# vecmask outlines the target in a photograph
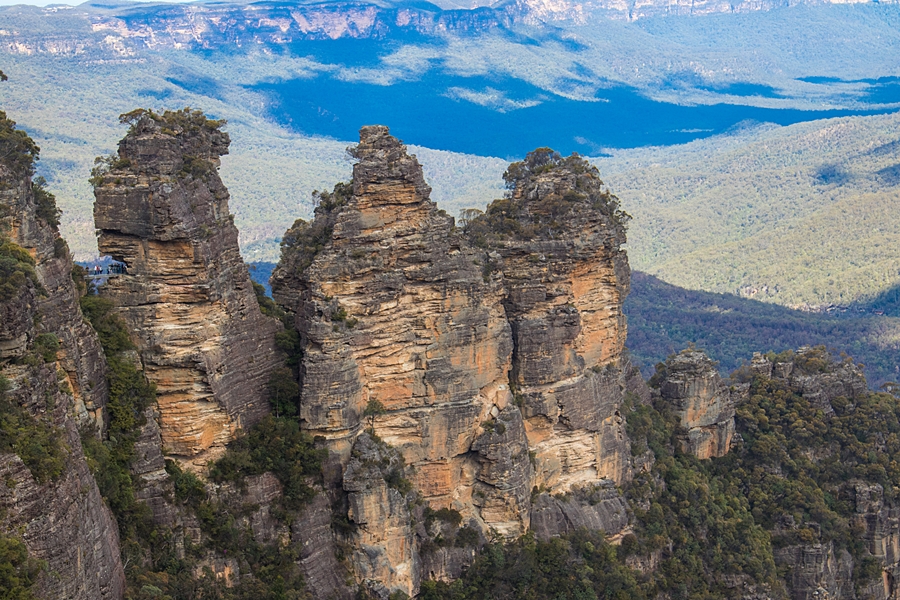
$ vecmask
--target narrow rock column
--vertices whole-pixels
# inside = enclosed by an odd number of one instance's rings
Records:
[[[219,157],[227,152],[230,137],[220,129],[222,122],[208,120],[201,112],[186,110],[159,115],[141,110],[132,114],[132,126],[105,172],[95,173],[95,222],[99,232],[99,251],[125,264],[125,273],[111,278],[101,291],[114,302],[134,333],[146,376],[157,385],[161,440],[166,453],[197,472],[219,455],[238,429],[254,425],[269,411],[266,387],[269,375],[280,361],[273,342],[280,323],[261,314],[247,270],[238,250],[238,233],[228,208],[229,193],[218,176]]]
[[[716,364],[702,351],[687,349],[667,359],[659,389],[662,399],[672,404],[687,432],[687,439],[682,442],[683,450],[703,459],[724,456],[729,450],[735,433],[734,410],[734,400],[731,393],[721,380]]]
[[[524,416],[529,446],[535,457],[535,485],[553,492],[563,492],[607,478],[619,484],[630,478],[630,449],[619,408],[624,398],[624,376],[619,366],[626,335],[626,321],[621,307],[629,289],[630,272],[624,249],[626,216],[618,210],[617,200],[604,187],[595,168],[576,155],[566,158],[544,147],[529,154],[523,162],[512,164],[504,177],[511,191],[508,197],[491,203],[486,212],[465,225],[469,238],[490,249],[491,268],[502,270],[509,293],[504,302],[512,329],[514,344],[512,382]]]
[[[505,295],[500,274],[486,269],[488,260],[484,252],[471,246],[454,226],[453,220],[432,202],[418,162],[384,126],[362,128],[351,184],[339,184],[332,193],[322,193],[313,223],[299,221],[285,234],[282,260],[272,279],[274,298],[294,314],[303,345],[301,419],[311,433],[324,436],[343,466],[347,464],[354,440],[368,427],[405,457],[414,486],[434,508],[451,507],[504,535],[518,535],[527,529],[531,471],[519,417],[518,429],[512,416],[509,436],[518,435],[516,457],[501,457],[501,452],[475,450],[478,436],[492,435],[497,418],[513,404],[507,384],[512,341],[502,302]],[[482,496],[492,498],[490,510],[472,496],[477,487]],[[506,471],[492,465],[497,459],[517,466]]]

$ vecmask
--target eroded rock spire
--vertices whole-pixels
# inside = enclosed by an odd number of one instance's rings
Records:
[[[111,299],[134,333],[146,376],[157,385],[160,432],[165,452],[198,471],[222,452],[237,430],[258,422],[268,411],[266,384],[271,371],[280,363],[274,347],[274,334],[281,325],[261,314],[246,267],[238,251],[238,233],[228,208],[229,193],[216,173],[220,155],[227,153],[229,138],[218,121],[208,120],[201,112],[186,110],[161,114],[140,110],[123,117],[132,126],[119,145],[119,154],[94,174],[95,222],[99,232],[99,251],[126,265],[124,274],[110,279],[102,293]]]
[[[606,478],[620,484],[631,477],[630,450],[619,409],[624,397],[624,372],[620,368],[626,335],[626,320],[621,308],[629,289],[630,271],[623,245],[627,216],[619,210],[617,199],[604,187],[596,168],[576,154],[565,158],[545,147],[529,154],[524,161],[512,164],[504,176],[509,192],[506,198],[493,202],[483,214],[473,217],[463,226],[472,243],[490,250],[491,268],[502,271],[508,292],[504,302],[514,341],[512,383],[524,415],[530,450],[535,454],[536,485],[557,493]]]

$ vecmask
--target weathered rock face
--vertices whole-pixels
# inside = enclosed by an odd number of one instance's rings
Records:
[[[625,503],[613,486],[600,493],[591,487],[603,480],[618,483],[628,480],[632,469],[630,448],[619,412],[627,384],[639,402],[650,393],[624,374],[632,371],[622,358],[626,325],[620,307],[628,288],[628,265],[620,246],[624,241],[623,217],[591,167],[579,159],[522,181],[513,198],[497,202],[515,204],[527,237],[499,239],[492,222],[477,220],[463,233],[430,201],[419,163],[383,126],[362,128],[352,182],[320,195],[314,222],[299,221],[284,235],[282,259],[272,278],[274,299],[293,314],[302,344],[300,417],[305,430],[324,437],[332,455],[325,478],[334,500],[347,499],[349,521],[359,529],[346,537],[353,550],[352,575],[372,592],[386,597],[391,589],[415,594],[422,577],[454,578],[472,557],[471,546],[435,547],[433,534],[419,520],[421,513],[393,483],[401,472],[432,509],[452,509],[473,529],[465,534],[514,538],[530,528],[533,487],[576,492],[585,502],[569,505],[548,497],[543,499],[541,529],[546,535],[597,524],[613,535],[623,531],[628,521]],[[324,582],[317,594],[334,589],[334,583]]]
[[[900,573],[900,509],[885,504],[883,487],[878,484],[871,485],[859,482],[852,486],[856,514],[852,520],[853,525],[863,532],[862,538],[868,552],[884,566],[882,581],[876,581],[861,597],[882,598],[896,598],[900,592],[897,588],[897,578]]]
[[[38,597],[50,599],[65,598],[89,600],[99,598],[112,600],[122,598],[125,585],[124,573],[120,557],[118,528],[103,500],[85,461],[77,426],[71,415],[75,403],[71,395],[60,391],[56,362],[38,367],[5,367],[2,372],[14,385],[6,400],[26,407],[32,414],[58,428],[68,449],[64,470],[59,477],[43,482],[37,480],[19,456],[12,454],[0,454],[0,475],[6,483],[0,490],[0,529],[21,537],[31,555],[47,562],[47,568],[41,576],[35,590]]]
[[[0,342],[0,357],[19,355],[24,351],[25,330],[32,326],[30,315],[40,314],[41,323],[37,332],[52,333],[58,337],[62,350],[59,356],[60,367],[64,369],[75,399],[75,413],[79,424],[92,423],[98,433],[102,430],[105,418],[103,411],[108,400],[105,357],[96,334],[83,317],[78,301],[79,293],[72,277],[73,262],[64,240],[60,237],[56,226],[39,216],[39,199],[35,194],[30,177],[17,176],[9,169],[0,164],[0,204],[9,215],[2,220],[7,227],[10,239],[29,253],[35,261],[35,270],[44,292],[32,298],[22,297],[7,304],[0,329],[7,342]],[[42,209],[49,213],[55,212],[55,205],[51,201]],[[39,189],[38,194],[48,194]],[[29,294],[23,287],[22,293]]]
[[[529,445],[536,456],[536,485],[558,493],[605,478],[621,483],[630,478],[630,450],[619,409],[623,400],[624,378],[618,364],[624,349],[626,322],[621,307],[629,288],[629,266],[621,245],[625,242],[624,215],[617,210],[616,200],[603,186],[595,168],[576,156],[565,158],[539,150],[512,166],[505,177],[512,190],[509,198],[497,201],[465,228],[473,240],[491,248],[491,265],[502,270],[508,291],[504,304],[512,329],[514,345],[512,381],[524,413]]]
[[[135,335],[146,376],[157,385],[160,434],[165,452],[197,471],[218,455],[237,430],[255,424],[268,410],[265,387],[269,376],[279,362],[274,346],[274,334],[281,325],[261,314],[246,268],[238,252],[237,233],[228,210],[228,193],[216,171],[220,156],[228,151],[229,137],[219,130],[220,123],[207,120],[201,113],[186,111],[162,115],[140,114],[119,146],[119,157],[95,182],[95,226],[100,230],[99,250],[125,264],[128,273],[111,279],[103,288],[103,294],[113,301]]]
[[[794,600],[817,600],[823,598],[839,598],[846,599],[855,597],[852,575],[853,571],[853,559],[846,550],[836,551],[832,542],[818,544],[789,546],[775,550],[775,564],[790,567],[790,583],[791,595]]]
[[[7,392],[0,391],[0,403],[22,409],[29,420],[55,428],[54,438],[65,447],[58,475],[35,477],[21,457],[14,453],[0,453],[0,475],[6,483],[0,487],[0,532],[22,538],[30,555],[47,563],[33,591],[41,598],[116,599],[123,597],[125,583],[119,548],[118,529],[87,466],[80,441],[79,427],[100,431],[104,422],[104,409],[107,401],[106,364],[95,333],[84,321],[78,303],[78,292],[71,276],[72,260],[54,224],[55,205],[45,192],[32,186],[30,163],[9,164],[16,154],[7,145],[0,161],[0,242],[34,259],[34,277],[17,280],[0,270],[0,288],[12,283],[13,293],[0,295],[0,374],[11,386]],[[36,353],[35,342],[39,335],[54,336],[60,342],[55,358],[52,352]],[[0,126],[11,129],[13,125],[0,111]],[[30,443],[47,443],[55,440],[26,440]]]
[[[493,513],[482,515],[470,498],[476,481],[502,488],[512,483],[498,481],[497,474],[487,475],[489,461],[471,450],[484,424],[509,406],[508,373],[511,348],[509,330],[502,306],[503,289],[498,276],[483,276],[484,256],[453,230],[453,220],[431,203],[419,164],[383,126],[362,129],[352,187],[338,185],[334,194],[324,195],[313,224],[299,222],[286,234],[283,258],[271,281],[276,300],[294,313],[303,344],[301,418],[310,433],[326,436],[330,447],[346,463],[354,440],[368,423],[386,443],[398,449],[414,471],[413,484],[433,506],[454,506],[494,527]],[[516,516],[518,532],[527,527],[527,513]],[[528,463],[527,452],[516,460]]]
[[[348,518],[359,526],[359,538],[351,560],[358,581],[375,583],[390,590],[401,589],[410,595],[417,591],[420,577],[419,558],[415,546],[415,537],[410,525],[408,490],[402,490],[402,459],[397,451],[374,439],[368,434],[363,434],[355,441],[351,459],[344,473],[343,486],[348,495],[349,505]]]
[[[687,349],[667,359],[659,388],[662,399],[672,405],[687,433],[687,439],[682,441],[683,451],[691,453],[701,459],[723,456],[729,451],[735,433],[734,410],[735,402],[731,392],[724,384],[714,362],[701,351]]]
[[[629,526],[628,504],[612,483],[608,480],[596,485],[578,489],[563,500],[543,493],[536,498],[532,508],[532,528],[539,539],[546,540],[582,529],[608,532],[613,540],[617,540],[630,531]]]

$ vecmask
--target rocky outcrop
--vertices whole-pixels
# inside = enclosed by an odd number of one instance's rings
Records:
[[[373,589],[401,590],[411,595],[416,593],[421,575],[414,533],[410,526],[411,517],[409,507],[411,488],[405,481],[403,460],[397,450],[389,448],[385,443],[369,434],[362,434],[354,443],[352,457],[344,473],[343,487],[348,496],[349,505],[348,518],[358,526],[358,536],[351,561],[357,579]]]
[[[3,264],[0,268],[0,323],[0,406],[5,428],[0,453],[0,476],[6,483],[0,487],[0,533],[22,538],[30,556],[47,562],[33,590],[39,598],[118,599],[124,594],[124,574],[119,552],[118,529],[89,470],[82,449],[79,429],[99,434],[105,420],[104,410],[107,400],[106,365],[96,334],[84,320],[78,304],[78,290],[71,276],[73,265],[68,250],[56,227],[57,210],[52,196],[31,180],[33,153],[28,152],[27,138],[0,112],[4,143],[0,164],[0,242]]]
[[[824,598],[846,599],[855,597],[853,581],[853,561],[851,555],[845,550],[836,550],[831,542],[807,545],[796,545],[778,549],[774,551],[776,565],[790,568],[788,583],[791,591],[791,597],[795,600],[818,600]]]
[[[862,536],[867,552],[885,566],[883,580],[875,582],[871,597],[895,598],[900,590],[896,590],[898,572],[900,572],[900,508],[884,503],[884,491],[882,485],[857,482],[852,485],[852,495],[856,513],[852,519],[853,526],[863,532]]]
[[[275,300],[294,313],[303,348],[300,417],[306,429],[327,439],[329,448],[347,465],[354,440],[370,425],[381,439],[398,449],[412,469],[413,485],[433,507],[453,507],[484,522],[485,526],[523,532],[528,522],[527,512],[520,512],[511,527],[504,512],[483,511],[471,500],[476,482],[496,489],[523,486],[503,480],[506,475],[491,468],[491,458],[472,449],[486,424],[513,402],[507,383],[511,348],[508,324],[502,307],[503,289],[499,274],[484,275],[485,254],[471,247],[453,227],[453,220],[430,201],[419,163],[384,127],[365,127],[361,132],[352,185],[338,185],[333,193],[322,195],[313,223],[298,222],[284,237],[282,261],[271,279]],[[525,467],[509,470],[508,477],[519,477]],[[513,459],[527,464],[527,452]]]
[[[617,541],[630,531],[629,524],[628,504],[611,481],[604,481],[598,484],[577,489],[563,497],[555,497],[545,493],[539,494],[534,501],[532,508],[532,528],[538,538],[544,541],[582,529],[607,532],[613,541]]]
[[[95,222],[99,232],[99,251],[124,264],[127,272],[104,284],[102,294],[111,299],[135,336],[146,377],[157,385],[160,436],[165,452],[193,470],[200,470],[217,457],[239,429],[253,425],[268,412],[266,386],[269,375],[280,362],[274,347],[274,334],[281,325],[261,314],[249,277],[238,250],[237,232],[228,209],[229,196],[216,171],[220,156],[228,151],[229,138],[219,123],[187,109],[162,115],[141,111],[131,114],[131,129],[119,145],[119,153],[105,171],[95,172]]]
[[[565,507],[543,494],[541,530],[546,535],[596,524],[614,536],[627,527],[625,501],[613,487],[586,492],[601,481],[617,484],[629,480],[632,460],[620,408],[627,388],[638,404],[650,396],[623,355],[625,320],[620,308],[628,287],[628,267],[623,250],[625,218],[591,166],[576,156],[566,160],[551,153],[555,169],[517,163],[509,171],[521,175],[510,198],[495,202],[486,214],[459,227],[432,202],[418,162],[383,126],[362,128],[351,182],[319,194],[314,221],[297,221],[282,239],[283,257],[271,280],[275,300],[293,315],[302,345],[300,419],[305,430],[323,437],[332,455],[324,478],[334,500],[346,494],[348,520],[358,529],[349,538],[354,578],[373,593],[386,596],[390,590],[416,594],[421,577],[456,578],[473,555],[469,542],[484,537],[515,538],[529,529],[535,486],[555,492],[577,490],[579,500]],[[454,531],[433,533],[421,522],[423,509],[411,509],[410,489],[427,503],[428,509],[450,511],[468,524],[464,543],[447,546],[434,540],[457,539]],[[396,484],[400,476],[409,479],[409,489]],[[515,212],[512,226],[503,211]],[[505,235],[507,225],[519,235]]]
[[[626,216],[618,210],[617,199],[605,189],[596,169],[577,156],[564,158],[544,148],[528,155],[524,162],[513,164],[504,176],[512,193],[488,207],[487,212],[464,225],[471,240],[490,249],[489,267],[502,271],[508,292],[503,302],[511,325],[514,347],[511,381],[524,415],[529,447],[535,454],[535,485],[556,493],[608,478],[620,484],[630,478],[630,449],[619,409],[624,398],[625,379],[620,366],[626,334],[626,322],[621,307],[629,288],[629,269],[624,249]]]
[[[53,427],[65,448],[64,464],[59,475],[46,480],[38,479],[18,455],[0,452],[0,475],[6,483],[0,489],[0,529],[21,537],[32,557],[46,561],[47,565],[36,585],[36,595],[41,598],[110,599],[123,598],[125,579],[120,557],[118,528],[98,489],[85,461],[77,425],[72,417],[74,402],[71,394],[61,391],[55,362],[35,367],[7,366],[0,371],[14,386],[1,401],[25,407],[34,418]]]
[[[735,402],[732,392],[723,382],[714,363],[703,351],[688,349],[666,359],[663,371],[658,373],[660,398],[672,406],[687,431],[687,436],[682,442],[682,451],[691,453],[701,459],[723,456],[729,451],[735,434],[734,408]]]
[[[752,372],[763,377],[780,379],[788,382],[792,391],[802,396],[812,404],[827,414],[834,413],[832,404],[839,397],[851,399],[867,393],[868,388],[865,377],[860,367],[850,359],[834,362],[825,347],[802,347],[795,352],[789,351],[780,355],[754,353],[750,366]]]

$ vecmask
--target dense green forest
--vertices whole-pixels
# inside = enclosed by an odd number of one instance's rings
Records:
[[[632,266],[683,288],[732,293],[789,306],[848,305],[861,299],[870,299],[900,283],[897,250],[900,244],[900,180],[895,173],[900,162],[900,136],[896,135],[900,114],[826,120],[781,127],[758,124],[733,133],[675,147],[612,151],[613,157],[595,160],[600,172],[634,218],[630,226],[628,252]]]

